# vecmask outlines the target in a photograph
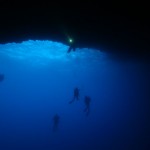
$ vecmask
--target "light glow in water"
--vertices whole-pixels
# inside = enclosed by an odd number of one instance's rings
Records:
[[[49,41],[48,40],[44,41],[37,40],[33,41],[34,40],[30,40],[28,41],[24,41],[21,43],[14,43],[0,44],[0,54],[3,55],[23,61],[29,62],[34,65],[40,65],[44,64],[45,65],[51,62],[52,61],[62,62],[71,61],[74,59],[82,59],[82,61],[86,60],[88,62],[97,61],[101,61],[103,57],[104,58],[105,58],[105,54],[97,50],[90,49],[86,48],[81,49],[77,48],[76,52],[71,53],[67,54],[67,51],[69,47],[61,43]],[[70,39],[71,41],[69,42],[74,42]]]

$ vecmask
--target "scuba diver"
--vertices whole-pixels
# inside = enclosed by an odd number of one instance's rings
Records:
[[[0,82],[4,80],[4,74],[0,74]]]
[[[53,118],[53,122],[54,122],[53,126],[53,130],[54,132],[58,130],[58,126],[60,118],[58,114],[55,114]]]
[[[79,90],[76,86],[76,88],[74,88],[74,96],[73,99],[68,103],[70,104],[76,100],[79,100]]]
[[[86,111],[86,116],[88,116],[90,112],[90,106],[91,98],[89,96],[85,96],[84,103],[85,101],[85,106],[86,106],[84,110],[85,113]]]
[[[67,52],[68,53],[72,52],[70,51],[75,51],[76,49],[75,42],[71,39],[69,39],[70,46]]]

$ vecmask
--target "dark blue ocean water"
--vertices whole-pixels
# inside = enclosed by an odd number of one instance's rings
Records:
[[[149,90],[150,85],[149,76],[150,78],[149,64],[132,59],[124,61],[110,59],[109,54],[91,49],[77,49],[77,51],[67,54],[66,51],[68,47],[59,43],[47,41],[27,41],[22,43],[11,43],[0,46],[0,73],[3,73],[5,76],[4,80],[0,82],[0,150],[127,150],[134,149],[145,150],[149,149],[149,143],[150,135],[149,128],[150,124],[149,119],[149,97],[150,99]],[[84,111],[85,106],[84,99],[85,96],[91,96],[90,112],[87,117]],[[80,89],[80,96],[79,101],[75,101],[71,104],[67,103],[73,98],[73,91],[76,86]],[[53,132],[53,116],[57,113],[60,118],[57,131]]]

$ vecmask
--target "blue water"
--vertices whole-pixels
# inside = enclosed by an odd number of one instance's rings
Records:
[[[5,74],[5,79],[0,84],[0,150],[118,150],[141,149],[147,149],[149,141],[149,100],[149,90],[150,85],[149,78],[150,73],[148,65],[143,62],[135,60],[118,61],[109,58],[109,54],[96,50],[86,48],[82,49],[78,49],[74,52],[67,54],[68,46],[52,41],[34,41],[30,40],[19,43],[0,44],[0,73]],[[91,96],[90,114],[86,117],[84,110],[85,106],[84,101],[84,96]],[[67,103],[73,98],[73,91],[76,86],[80,89],[80,99],[70,104]],[[53,133],[53,117],[56,113],[60,116],[60,120],[57,131]]]

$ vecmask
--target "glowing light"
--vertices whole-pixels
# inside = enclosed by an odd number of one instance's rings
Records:
[[[71,39],[69,39],[69,42],[72,43],[74,41]]]

